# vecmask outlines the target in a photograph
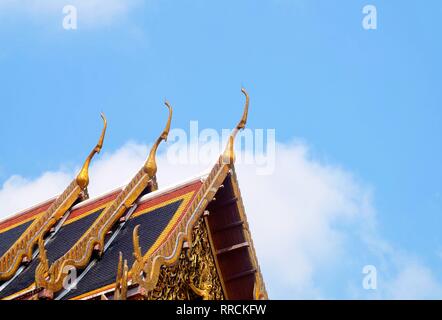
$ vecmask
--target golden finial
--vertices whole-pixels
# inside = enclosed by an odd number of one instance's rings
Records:
[[[249,96],[245,89],[244,88],[240,89],[245,96],[246,100],[245,102],[243,114],[241,119],[237,125],[233,130],[229,138],[229,140],[223,155],[224,162],[228,164],[233,164],[235,159],[234,148],[234,141],[236,136],[239,131],[240,130],[244,129],[247,121],[248,116],[249,100]]]
[[[95,154],[100,152],[102,148],[106,131],[107,125],[107,121],[105,116],[102,112],[101,115],[104,124],[103,129],[100,138],[97,145],[96,145],[87,158],[81,170],[76,179],[77,184],[84,190],[88,186],[89,182],[89,176],[88,171],[90,163]]]
[[[173,110],[168,101],[166,99],[165,104],[166,106],[169,110],[169,114],[167,123],[165,128],[158,139],[156,141],[151,150],[148,158],[144,166],[144,170],[148,175],[151,178],[155,176],[157,171],[156,156],[156,152],[161,141],[167,141],[168,134],[169,134],[172,116]]]
[[[134,250],[133,254],[136,261],[142,261],[143,258],[141,248],[139,242],[139,237],[138,232],[140,225],[136,225],[133,231],[133,244]]]
[[[39,237],[38,241],[39,255],[39,259],[43,269],[46,271],[44,272],[48,272],[49,268],[49,263],[47,257],[47,255],[43,238],[41,237]]]

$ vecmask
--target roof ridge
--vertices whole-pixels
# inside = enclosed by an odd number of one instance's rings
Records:
[[[188,177],[177,182],[169,184],[164,187],[142,196],[139,200],[144,202],[144,198],[150,195],[159,195],[169,191],[177,189],[181,187],[198,179],[205,179],[209,173],[209,169],[205,169],[199,173]],[[32,206],[13,214],[0,219],[0,226],[5,223],[9,221],[20,217],[47,205],[54,201],[59,196],[56,196],[40,202]],[[123,189],[127,185],[122,185],[122,186],[103,192],[94,197],[84,200],[78,203],[71,207],[71,210],[76,210],[100,200],[114,193]]]

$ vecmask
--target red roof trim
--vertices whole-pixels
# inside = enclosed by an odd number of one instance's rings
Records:
[[[179,187],[166,193],[150,199],[144,202],[140,203],[134,214],[138,212],[159,204],[171,198],[183,195],[191,191],[197,190],[203,183],[199,180],[193,181],[193,183]],[[9,218],[0,223],[0,233],[11,226],[21,224],[20,222],[28,221],[31,218],[43,212],[48,209],[54,200],[52,199],[34,208],[29,209],[15,216]],[[115,199],[122,190],[117,190],[113,192],[100,197],[91,201],[85,205],[73,210],[70,214],[67,220],[68,221],[76,218]],[[184,213],[187,209],[185,207]]]
[[[140,203],[134,213],[135,215],[138,211],[139,212],[162,203],[172,198],[180,196],[186,194],[191,191],[195,191],[201,187],[202,183],[202,182],[198,180],[191,184],[187,185],[185,185],[179,188],[153,198],[148,200],[145,202]]]
[[[50,200],[42,204],[37,207],[29,209],[26,211],[17,215],[11,217],[1,222],[0,223],[0,232],[5,229],[9,228],[11,226],[16,225],[20,225],[22,221],[23,222],[28,220],[33,217],[36,216],[41,213],[48,209],[54,200]]]
[[[118,190],[103,196],[99,198],[95,199],[89,203],[77,209],[72,210],[72,211],[67,220],[68,221],[80,216],[85,213],[89,212],[95,208],[97,208],[109,202],[114,200],[117,197],[121,191],[119,190]]]

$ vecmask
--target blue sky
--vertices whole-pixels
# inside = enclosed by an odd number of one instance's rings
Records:
[[[130,140],[146,145],[156,137],[166,113],[161,104],[166,96],[175,107],[173,126],[187,130],[190,120],[198,120],[201,126],[218,129],[231,127],[237,119],[243,100],[239,89],[245,85],[252,99],[249,123],[250,128],[275,128],[277,141],[284,145],[298,140],[308,145],[310,158],[326,166],[332,166],[350,172],[353,179],[371,191],[376,215],[377,232],[387,241],[416,257],[431,272],[433,281],[442,281],[442,149],[440,143],[442,132],[442,61],[441,25],[442,5],[439,1],[294,0],[252,1],[108,1],[91,1],[97,5],[78,12],[78,30],[65,31],[62,27],[62,8],[67,2],[61,0],[35,7],[33,0],[27,0],[27,9],[8,1],[0,4],[0,131],[2,146],[0,161],[0,186],[14,175],[35,179],[45,172],[79,164],[89,150],[100,128],[99,112],[105,111],[110,125],[104,150],[114,153]],[[326,273],[315,278],[322,286],[322,296],[333,298],[352,297],[345,289]],[[362,8],[368,4],[376,5],[378,13],[378,30],[362,29]],[[360,258],[356,263],[369,263],[373,254],[365,256],[360,246],[353,248]],[[360,273],[359,265],[350,277],[358,278]],[[350,268],[337,271],[348,275]]]

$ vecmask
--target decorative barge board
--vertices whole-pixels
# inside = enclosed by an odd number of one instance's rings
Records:
[[[0,222],[0,256],[3,256],[6,252],[17,240],[29,226],[33,221],[48,209],[54,200],[49,200],[32,208],[27,210],[12,217],[6,219]]]

